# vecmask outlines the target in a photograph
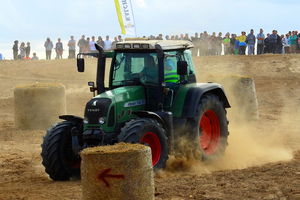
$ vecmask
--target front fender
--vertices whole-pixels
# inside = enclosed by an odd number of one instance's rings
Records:
[[[133,111],[132,114],[139,116],[137,117],[146,118],[151,118],[157,120],[164,128],[166,127],[166,123],[165,122],[162,118],[161,116],[156,113],[148,111]]]
[[[58,117],[60,118],[58,119],[61,119],[72,122],[76,124],[82,124],[83,122],[83,118],[77,116],[71,115],[62,115]]]

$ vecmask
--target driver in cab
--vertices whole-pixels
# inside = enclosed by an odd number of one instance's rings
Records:
[[[146,58],[145,56],[145,65],[143,70],[141,71],[140,75],[141,79],[140,77],[141,82],[146,83],[158,83],[158,67],[154,60],[155,59],[151,56],[147,56]]]
[[[179,74],[178,76],[177,71],[175,63],[173,59],[171,58],[166,58],[164,62],[164,80],[167,86],[171,86],[177,84],[180,79]]]

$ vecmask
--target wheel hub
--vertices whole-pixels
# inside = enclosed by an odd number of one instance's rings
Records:
[[[161,154],[161,144],[159,138],[155,133],[151,132],[148,132],[144,134],[140,141],[141,143],[146,145],[150,147],[151,149],[152,159],[152,163],[154,167],[158,162],[160,160]]]
[[[217,115],[214,111],[210,110],[207,110],[202,116],[200,122],[200,130],[201,134],[199,140],[201,149],[208,155],[214,154],[217,151],[219,144],[221,134],[220,127],[220,122]]]

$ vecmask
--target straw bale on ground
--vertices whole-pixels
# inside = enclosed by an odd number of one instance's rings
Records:
[[[81,153],[82,162],[81,167],[81,177],[83,200],[117,200],[121,199],[126,200],[149,200],[154,199],[154,185],[152,164],[151,149],[145,145],[137,144],[130,144],[121,143],[111,146],[103,146],[84,149]]]
[[[36,83],[32,84],[21,85],[17,86],[14,91],[15,113],[15,127],[22,129],[44,129],[50,126],[58,120],[58,116],[66,113],[66,103],[65,88],[62,84],[48,83]]]

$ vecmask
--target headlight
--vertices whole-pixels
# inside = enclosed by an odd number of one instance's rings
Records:
[[[84,118],[83,121],[84,124],[88,124],[89,123],[87,118]]]
[[[104,117],[100,117],[99,120],[99,122],[101,125],[105,123],[105,118]]]

